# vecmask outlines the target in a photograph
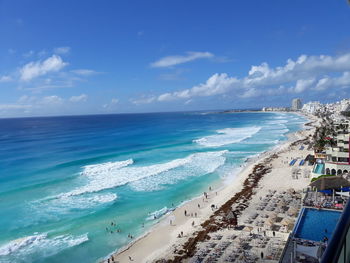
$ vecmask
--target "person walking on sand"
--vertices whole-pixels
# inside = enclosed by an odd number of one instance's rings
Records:
[[[194,220],[192,223],[192,226],[196,225],[195,224]]]
[[[185,210],[184,213],[185,216],[187,216],[187,210]]]
[[[172,220],[170,220],[170,225],[172,225]]]
[[[198,202],[198,207],[200,210],[200,204]]]

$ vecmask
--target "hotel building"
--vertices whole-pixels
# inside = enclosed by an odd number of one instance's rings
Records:
[[[350,172],[350,143],[349,145],[350,139],[350,121],[346,121],[335,125],[336,131],[336,135],[334,139],[336,142],[336,146],[330,146],[326,148],[326,152],[325,173],[327,174],[331,174],[333,175],[346,173]]]

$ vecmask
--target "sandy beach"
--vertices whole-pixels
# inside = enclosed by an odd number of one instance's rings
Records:
[[[289,135],[290,139],[272,150],[261,154],[257,157],[250,160],[234,179],[219,189],[212,189],[208,187],[206,194],[189,201],[165,216],[146,234],[110,256],[104,262],[189,262],[189,259],[205,245],[204,240],[210,239],[214,240],[213,235],[220,233],[224,237],[228,237],[240,231],[229,227],[223,220],[229,210],[233,210],[237,220],[238,225],[250,226],[250,232],[259,232],[261,228],[249,222],[249,217],[258,212],[262,201],[266,196],[273,195],[291,193],[290,202],[301,199],[302,190],[308,186],[310,179],[306,175],[311,172],[312,166],[304,165],[297,178],[292,175],[298,165],[299,161],[312,152],[307,146],[301,147],[315,131],[312,125],[303,130]],[[283,231],[265,231],[264,236],[275,236],[279,238],[280,244],[287,240],[290,229]],[[297,165],[289,166],[290,160],[298,158]],[[298,211],[298,205],[294,205],[296,211],[291,218],[291,224]],[[279,216],[287,215],[287,211],[280,211]],[[317,126],[317,119],[309,119]],[[213,223],[217,226],[212,228],[208,227]],[[255,251],[260,255],[264,250]]]

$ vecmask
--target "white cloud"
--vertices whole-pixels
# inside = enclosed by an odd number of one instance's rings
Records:
[[[56,95],[51,95],[53,96],[49,96],[43,97],[41,101],[39,101],[39,103],[52,106],[53,105],[62,104],[64,100],[60,97]]]
[[[152,63],[151,62],[151,67],[167,67],[174,66],[180,64],[203,58],[210,58],[214,56],[212,53],[208,52],[188,52],[183,56],[179,55],[169,56],[164,57]]]
[[[1,111],[14,110],[24,110],[28,109],[32,107],[31,105],[15,104],[0,104],[0,109]]]
[[[315,81],[314,77],[313,79],[301,79],[296,81],[296,83],[295,87],[291,88],[290,91],[291,92],[295,93],[299,93],[303,92],[307,89],[311,87],[315,82]]]
[[[317,56],[300,55],[296,60],[288,59],[284,65],[274,68],[270,68],[267,62],[251,66],[247,75],[241,78],[232,77],[225,73],[217,73],[208,78],[206,82],[195,86],[189,89],[180,90],[175,92],[161,94],[157,97],[153,96],[133,100],[136,104],[149,103],[157,101],[169,101],[179,99],[190,99],[194,97],[212,96],[226,94],[230,94],[237,97],[246,98],[268,95],[281,95],[285,93],[302,93],[311,90],[320,90],[340,88],[350,88],[350,52],[339,56],[327,56],[323,55]],[[170,65],[170,61],[168,64],[164,63],[160,65]]]
[[[99,73],[93,70],[87,69],[77,69],[75,70],[71,70],[72,73],[83,76],[88,76],[92,75],[97,74]]]
[[[82,94],[78,96],[74,96],[70,97],[69,101],[74,102],[85,102],[88,98],[89,97],[85,94]]]
[[[149,96],[151,97],[144,97],[137,99],[133,99],[129,100],[132,101],[130,102],[136,105],[144,104],[148,104],[153,102],[157,100],[157,97],[153,96]]]
[[[33,115],[42,116],[48,114],[59,114],[64,109],[67,104],[65,104],[66,100],[59,96],[55,95],[40,97],[24,95],[17,100],[17,102],[13,103],[0,104],[0,115],[7,116],[16,116]]]
[[[71,48],[67,46],[63,47],[58,47],[54,49],[54,53],[57,54],[66,54],[70,52]]]
[[[61,57],[56,55],[52,55],[52,56],[43,61],[41,61],[31,62],[23,66],[20,70],[20,79],[23,81],[28,81],[40,76],[45,75],[52,72],[56,72],[60,70],[67,65],[69,64],[65,62],[64,62]]]
[[[111,103],[107,103],[101,106],[103,107],[103,108],[107,110],[114,110],[116,109],[116,105],[119,103],[119,99],[115,98],[112,98],[110,102]]]
[[[2,76],[0,76],[0,83],[3,82],[8,82],[12,81],[12,78],[10,76],[6,75]]]
[[[23,57],[28,58],[34,55],[35,52],[32,50],[29,51],[23,54]]]

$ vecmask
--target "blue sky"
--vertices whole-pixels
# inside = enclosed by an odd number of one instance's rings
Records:
[[[325,0],[263,1],[259,0],[231,1],[106,1],[32,1],[0,0],[0,117],[79,114],[92,114],[214,109],[253,108],[268,106],[288,106],[292,98],[301,97],[304,101],[315,100],[329,102],[349,97],[350,81],[350,7],[345,0]]]

